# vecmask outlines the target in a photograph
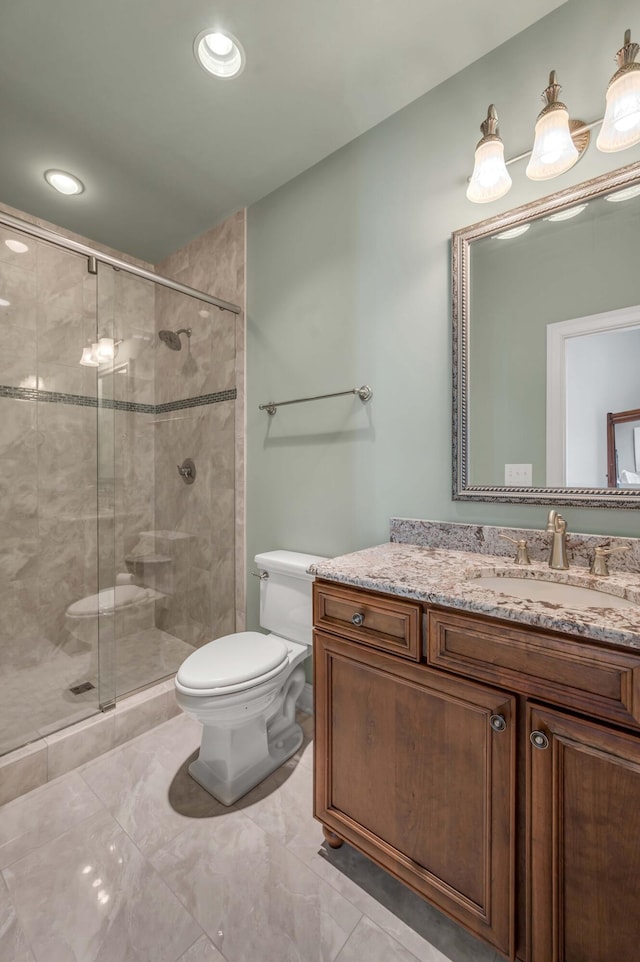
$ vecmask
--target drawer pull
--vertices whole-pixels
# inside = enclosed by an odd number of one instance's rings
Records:
[[[502,732],[506,730],[507,724],[505,719],[503,715],[498,714],[494,714],[490,716],[490,725],[493,730],[497,732]]]
[[[360,613],[353,613],[351,620],[353,625],[358,626],[362,626],[364,622],[364,615]]]
[[[546,749],[549,745],[549,741],[547,736],[543,732],[538,730],[531,731],[530,738],[531,743],[535,748],[542,749]]]

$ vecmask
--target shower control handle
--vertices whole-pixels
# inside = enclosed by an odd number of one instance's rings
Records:
[[[178,473],[186,484],[191,484],[195,481],[196,475],[196,467],[194,462],[191,458],[186,458],[181,465],[177,465]]]

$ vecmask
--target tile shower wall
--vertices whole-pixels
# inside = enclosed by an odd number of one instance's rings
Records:
[[[173,351],[156,341],[156,404],[171,408],[156,415],[155,456],[156,551],[172,558],[173,593],[157,625],[197,647],[215,637],[244,627],[244,529],[242,508],[244,493],[244,312],[239,316],[163,289],[156,292],[156,330],[191,328],[191,338],[181,334],[182,351]],[[159,273],[243,307],[245,294],[245,216],[242,211],[156,265]],[[195,484],[185,485],[175,466],[188,457],[195,461],[197,472]],[[189,399],[189,406],[177,407],[177,402]]]

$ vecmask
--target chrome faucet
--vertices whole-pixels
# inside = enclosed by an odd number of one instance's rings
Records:
[[[569,568],[566,547],[566,537],[567,523],[559,513],[552,508],[549,512],[547,520],[546,531],[553,534],[548,564],[550,568],[558,570],[564,570]]]

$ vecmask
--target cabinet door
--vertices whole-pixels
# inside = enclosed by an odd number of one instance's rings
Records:
[[[314,814],[333,832],[355,846],[458,921],[512,958],[513,950],[514,802],[515,700],[502,692],[452,677],[317,631],[314,638],[316,734]]]
[[[528,712],[533,741],[529,748],[527,834],[528,860],[527,908],[528,958],[534,962],[629,962],[640,957],[640,912],[637,906],[640,876],[640,739],[556,712],[531,706]]]

